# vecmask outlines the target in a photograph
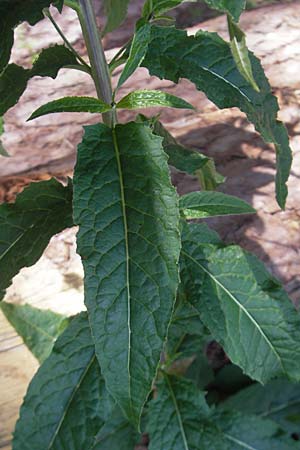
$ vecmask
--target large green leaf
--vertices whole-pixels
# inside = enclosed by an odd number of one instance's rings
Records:
[[[125,125],[119,125],[113,130],[101,124],[87,127],[82,144],[78,147],[78,157],[74,178],[74,220],[79,225],[78,250],[82,257],[85,273],[85,300],[88,310],[98,358],[109,390],[116,399],[128,417],[135,425],[139,423],[141,412],[151,388],[172,313],[178,281],[177,265],[180,248],[178,229],[179,225],[179,216],[176,192],[170,182],[166,156],[163,151],[160,138],[154,136],[144,124],[130,123]]]
[[[0,53],[0,74],[7,64],[8,64],[14,40],[14,29],[20,22],[27,21],[30,25],[34,25],[39,21],[44,18],[43,12],[43,8],[49,7],[51,3],[56,3],[49,0],[0,0],[0,40],[1,44]]]
[[[201,228],[195,224],[185,227],[183,234],[182,267],[182,279],[189,300],[198,311],[203,322],[210,330],[213,335],[221,344],[231,360],[242,368],[246,374],[259,381],[264,383],[274,377],[286,376],[294,380],[300,380],[300,368],[298,362],[300,355],[300,317],[286,294],[267,272],[262,265],[253,255],[249,255],[237,246],[229,246],[201,244]]]
[[[9,64],[5,69],[0,76],[0,115],[2,115],[10,108],[16,104],[26,88],[29,79],[35,76],[47,76],[55,78],[62,67],[70,65],[76,65],[77,61],[72,52],[62,45],[57,45],[43,50],[31,69],[24,69],[23,67],[13,64]]]
[[[260,450],[292,450],[300,447],[287,436],[278,436],[278,426],[271,421],[248,415],[244,416],[237,412],[212,411],[206,403],[204,393],[196,388],[195,384],[187,380],[167,376],[158,386],[157,397],[150,402],[148,430],[150,435],[150,443],[149,450],[239,450],[243,449]]]
[[[150,39],[150,34],[151,28],[148,23],[139,28],[135,33],[132,41],[129,53],[128,59],[118,81],[118,89],[133,73],[141,64],[147,52],[148,46]]]
[[[82,313],[71,321],[70,325],[58,339],[50,356],[42,365],[31,382],[20,411],[20,416],[15,429],[13,444],[13,450],[80,450],[93,448],[94,440],[99,431],[109,417],[114,406],[114,403],[105,388],[105,384],[96,358],[88,320],[86,313]]]
[[[285,430],[290,433],[300,433],[300,385],[292,383],[286,380],[278,379],[280,380],[274,380],[263,386],[259,384],[254,384],[242,390],[222,403],[222,407],[228,409],[232,409],[257,415],[271,419],[279,424]]]
[[[70,320],[66,317],[48,310],[43,310],[27,305],[21,305],[4,302],[0,302],[0,308],[8,320],[22,338],[25,344],[41,364],[50,354],[54,343],[57,338],[67,326]]]
[[[163,91],[155,90],[140,90],[131,92],[120,100],[115,107],[122,109],[133,109],[153,107],[168,107],[188,109],[194,109],[192,105],[184,100],[178,97]]]
[[[179,205],[187,219],[200,218],[215,216],[225,215],[244,214],[255,213],[255,210],[246,202],[236,197],[224,194],[220,192],[206,191],[195,191],[197,192],[192,192],[185,195],[180,198]]]
[[[227,13],[237,22],[238,22],[240,16],[243,10],[245,9],[246,5],[246,0],[204,0],[210,7],[219,11]]]
[[[33,265],[41,256],[51,237],[64,229],[73,225],[72,214],[72,187],[70,182],[66,188],[54,179],[50,180],[37,183],[33,183],[17,196],[16,202],[12,204],[5,204],[0,205],[0,271],[1,275],[0,284],[0,298],[11,282],[11,279],[17,274],[22,267]]]
[[[120,24],[125,20],[129,3],[130,0],[104,0],[103,2],[105,11],[107,18],[107,20],[105,28],[104,33],[110,32],[119,27]]]
[[[235,62],[231,52],[230,45],[223,40],[216,34],[201,31],[194,36],[187,36],[186,32],[172,28],[152,26],[151,31],[151,40],[148,46],[148,52],[141,65],[148,68],[151,75],[155,75],[161,78],[168,79],[177,83],[180,78],[186,78],[193,82],[199,90],[204,91],[208,98],[220,108],[238,107],[241,111],[245,112],[250,122],[254,124],[256,129],[262,136],[265,141],[275,144],[277,161],[276,188],[277,200],[280,206],[284,207],[287,194],[286,182],[288,178],[292,159],[287,131],[283,124],[277,120],[278,104],[276,98],[272,95],[270,86],[258,59],[250,53],[250,60],[260,92],[255,91],[241,74]]]
[[[111,106],[96,98],[90,97],[63,97],[65,98],[58,99],[43,105],[33,112],[27,121],[49,114],[63,112],[79,112],[102,113],[111,110]]]

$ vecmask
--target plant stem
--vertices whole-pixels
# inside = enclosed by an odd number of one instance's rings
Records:
[[[86,44],[89,56],[94,81],[98,97],[108,104],[112,104],[113,100],[112,90],[109,70],[101,40],[99,34],[94,11],[91,0],[79,0],[80,7],[80,11],[78,14],[83,34]],[[102,114],[103,122],[112,127],[114,127],[116,122],[116,114],[115,109],[106,113]]]
[[[48,18],[51,22],[54,27],[63,40],[65,44],[68,48],[80,62],[90,70],[89,66],[78,53],[74,48],[62,31],[51,14],[49,9],[45,8],[43,11],[44,16]]]

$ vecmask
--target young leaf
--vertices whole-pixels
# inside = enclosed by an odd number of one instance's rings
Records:
[[[236,197],[219,192],[207,191],[190,192],[179,199],[179,205],[187,219],[200,218],[225,215],[244,214],[255,213],[256,211],[246,202]]]
[[[27,305],[19,305],[5,302],[1,302],[0,307],[6,318],[22,338],[25,344],[41,364],[50,354],[54,343],[57,338],[63,331],[69,323],[69,319],[66,317],[48,310],[43,310]]]
[[[0,284],[0,297],[11,282],[11,280],[19,271],[23,267],[32,265],[40,258],[50,239],[53,235],[73,225],[72,214],[72,187],[70,182],[66,188],[54,179],[50,180],[37,183],[33,183],[17,196],[16,202],[12,204],[5,204],[0,205],[0,271],[1,275]]]
[[[138,425],[143,406],[151,389],[173,309],[178,281],[177,265],[180,248],[179,233],[179,216],[176,192],[170,182],[166,156],[163,151],[160,138],[154,136],[144,124],[129,123],[125,125],[119,125],[113,130],[101,124],[87,127],[82,144],[78,148],[78,157],[74,178],[74,221],[79,225],[78,250],[82,257],[85,273],[85,302],[87,306],[96,347],[96,352],[108,388],[132,423]]]
[[[210,158],[207,162],[197,173],[198,179],[199,177],[200,186],[203,190],[210,191],[215,191],[217,187],[223,183],[226,179],[224,176],[217,172],[214,161]]]
[[[162,91],[156,90],[138,90],[130,93],[124,97],[117,103],[116,107],[120,109],[133,109],[153,107],[168,107],[188,109],[195,109],[191,104],[180,98],[171,94]]]
[[[243,10],[245,9],[246,5],[246,0],[204,0],[210,7],[219,11],[229,14],[235,22],[238,22],[240,16]]]
[[[247,375],[263,383],[275,377],[286,376],[293,380],[300,381],[300,370],[298,362],[300,355],[300,317],[284,291],[274,283],[272,278],[262,271],[261,264],[253,255],[249,255],[237,246],[201,245],[201,228],[197,229],[197,224],[184,228],[183,237],[182,264],[182,280],[190,302],[199,312],[201,319],[225,350],[232,362],[240,366]],[[258,269],[253,269],[254,262]]]
[[[106,27],[105,25],[104,33],[110,32],[119,27],[119,26],[125,19],[127,14],[127,10],[129,2],[129,0],[104,0],[104,7],[107,18]]]
[[[147,23],[139,28],[135,33],[130,49],[129,56],[127,61],[118,81],[117,90],[126,81],[141,64],[147,52],[150,36],[151,26]]]
[[[276,98],[272,95],[270,86],[258,59],[250,53],[250,60],[260,92],[255,91],[240,73],[231,52],[230,45],[215,34],[201,31],[194,36],[187,36],[186,32],[172,28],[151,26],[151,36],[146,57],[141,64],[149,70],[150,74],[176,82],[181,78],[186,78],[193,82],[199,90],[203,91],[219,108],[237,107],[247,115],[249,121],[253,123],[266,142],[275,144],[277,161],[276,190],[277,200],[280,206],[284,207],[287,194],[286,182],[290,171],[292,156],[287,131],[283,124],[277,120],[278,104]]]
[[[35,76],[48,76],[54,78],[57,76],[59,69],[68,65],[77,64],[77,61],[72,52],[62,45],[57,45],[43,50],[31,69],[24,69],[23,67],[13,64],[7,66],[0,76],[0,115],[2,115],[10,108],[16,104],[26,88],[29,79]]]
[[[102,113],[111,110],[111,106],[96,98],[88,97],[65,97],[60,99],[52,101],[40,107],[34,111],[27,121],[32,120],[47,114],[63,112],[79,112]]]
[[[230,38],[230,45],[233,57],[239,70],[241,74],[258,93],[260,88],[258,87],[253,74],[249,53],[246,43],[246,37],[243,31],[239,27],[231,18],[228,14],[227,18],[229,34]]]
[[[210,409],[205,400],[204,393],[197,389],[195,385],[190,381],[169,376],[165,376],[165,380],[159,384],[156,398],[150,402],[148,430],[150,435],[150,443],[149,450],[237,450],[247,449],[256,450],[290,450],[299,448],[296,442],[284,435],[280,436],[278,426],[271,421],[248,415],[243,415],[237,412],[226,412],[219,410],[215,411]]]
[[[32,380],[24,400],[14,434],[13,445],[13,450],[48,450],[69,449],[80,450],[93,448],[95,437],[110,415],[114,407],[114,403],[105,388],[105,384],[96,358],[88,320],[86,313],[81,313],[73,319],[68,327],[55,343],[53,352],[42,365]]]
[[[263,386],[259,384],[254,384],[242,390],[233,396],[229,398],[220,406],[225,409],[236,410],[244,413],[255,414],[261,417],[268,418],[279,424],[281,428],[290,433],[299,433],[300,415],[299,417],[300,403],[300,385],[292,383],[286,380],[281,379],[274,380]]]

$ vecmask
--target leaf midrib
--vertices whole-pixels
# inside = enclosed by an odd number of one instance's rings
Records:
[[[90,368],[94,362],[96,357],[95,353],[93,353],[90,360],[82,374],[79,379],[68,401],[56,428],[54,432],[53,436],[47,448],[47,450],[51,450],[53,443],[54,443],[57,436],[63,423],[65,418],[74,398],[84,379]]]
[[[123,175],[120,157],[120,154],[117,137],[115,128],[112,129],[113,144],[115,152],[116,159],[119,178],[121,200],[122,214],[123,218],[124,230],[125,250],[126,256],[126,278],[127,300],[127,312],[128,346],[127,364],[128,382],[128,396],[130,403],[131,410],[132,410],[131,383],[131,373],[130,369],[131,357],[131,336],[132,332],[131,327],[131,302],[130,281],[130,277],[129,273],[130,263],[129,246],[128,227],[126,209],[125,193]]]
[[[259,325],[255,319],[248,311],[230,291],[207,269],[190,255],[182,250],[182,253],[188,258],[195,264],[201,268],[225,293],[231,298],[250,320],[258,330],[265,340],[274,354],[278,360],[284,374],[286,372],[282,364],[280,356],[277,352],[272,343],[268,337]]]

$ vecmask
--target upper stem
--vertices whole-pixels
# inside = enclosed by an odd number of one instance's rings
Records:
[[[108,104],[112,104],[113,100],[112,90],[109,70],[102,44],[99,34],[94,11],[91,0],[79,0],[80,8],[79,18],[87,48],[92,70],[93,77],[98,97]],[[104,123],[105,123],[111,127],[114,127],[116,120],[116,115],[114,110],[102,114]]]

